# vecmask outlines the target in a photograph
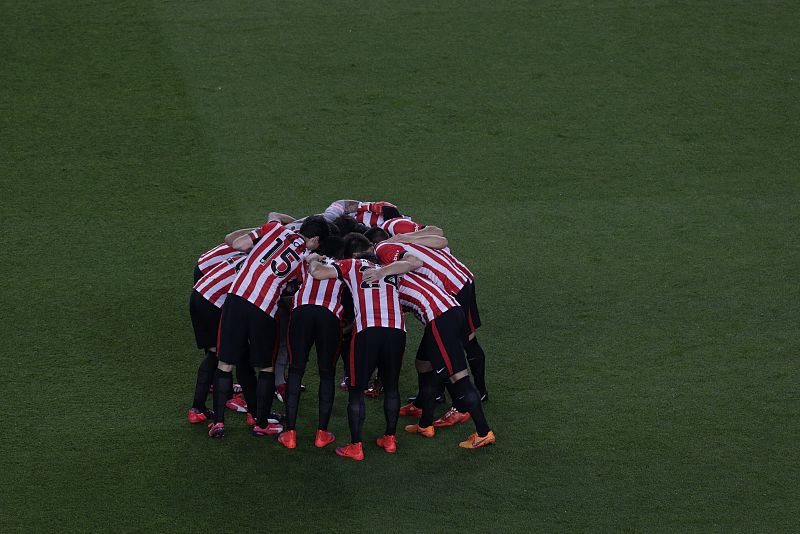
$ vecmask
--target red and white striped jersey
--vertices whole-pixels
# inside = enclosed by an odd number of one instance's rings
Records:
[[[425,325],[447,311],[460,305],[454,297],[435,283],[424,276],[415,272],[410,272],[401,277],[399,288],[401,305],[406,309],[412,312]]]
[[[383,216],[383,207],[396,207],[395,205],[384,201],[379,202],[359,202],[358,208],[354,216],[357,221],[362,223],[369,227],[379,227],[383,224],[385,220]]]
[[[410,233],[418,231],[424,228],[424,226],[417,223],[408,218],[401,217],[388,220],[379,226],[391,236]]]
[[[405,253],[413,254],[423,262],[423,266],[415,270],[437,283],[453,295],[457,294],[467,282],[474,280],[474,276],[465,265],[458,260],[447,249],[439,250],[417,244],[395,243],[382,242],[376,246],[375,252],[382,264],[389,264],[402,258]]]
[[[299,272],[301,283],[300,289],[294,294],[293,305],[294,308],[304,305],[317,305],[325,307],[341,319],[344,311],[342,303],[342,293],[344,286],[344,282],[338,279],[315,280],[308,272],[308,267],[306,263],[302,262]],[[332,265],[334,261],[326,258],[320,262],[326,265]]]
[[[277,222],[272,221],[265,224],[248,234],[256,243],[243,262],[231,288],[230,293],[240,296],[262,309],[269,315],[274,317],[283,288],[289,280],[296,277],[302,260],[308,254],[303,237],[290,231]]]
[[[227,260],[241,253],[224,243],[219,245],[201,255],[198,260],[198,267],[204,274],[212,267]]]
[[[225,301],[228,293],[236,276],[237,271],[241,267],[243,260],[247,257],[246,253],[237,251],[237,255],[231,257],[224,261],[220,262],[215,265],[202,276],[194,286],[194,289],[210,302],[216,306],[221,308]]]
[[[356,332],[372,327],[384,327],[405,330],[404,318],[399,298],[398,285],[399,281],[397,276],[387,276],[374,283],[367,283],[363,281],[363,272],[370,269],[376,269],[381,267],[364,259],[348,259],[335,261],[334,265],[338,271],[340,279],[346,283],[353,297],[355,317],[354,324]]]

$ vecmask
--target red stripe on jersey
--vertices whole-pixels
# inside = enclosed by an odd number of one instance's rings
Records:
[[[251,233],[257,240],[253,248],[244,260],[229,292],[242,297],[263,310],[269,315],[274,317],[282,291],[288,281],[295,277],[303,259],[307,254],[304,239],[276,222],[269,222]]]
[[[453,369],[452,365],[451,360],[443,343],[436,324],[434,321],[429,324],[431,325],[433,334],[438,347],[447,368],[449,375],[453,375]]]
[[[237,252],[237,255],[231,257],[227,260],[216,265],[200,278],[194,287],[196,291],[214,305],[221,308],[224,303],[236,276],[236,268],[244,259],[247,255],[241,252]]]
[[[449,252],[415,244],[397,243],[390,243],[382,242],[375,247],[376,254],[382,263],[388,264],[398,260],[403,253],[413,255],[423,262],[423,266],[415,271],[438,283],[454,295],[458,293],[465,284],[473,279],[468,269]]]
[[[222,262],[241,253],[224,243],[219,245],[201,255],[198,259],[197,265],[204,274],[209,269]]]
[[[315,280],[308,272],[307,265],[303,262],[298,272],[298,275],[301,281],[301,287],[294,296],[293,303],[293,309],[303,305],[317,305],[325,307],[341,320],[344,310],[341,300],[344,283],[338,279]],[[322,264],[331,265],[333,261],[323,260]]]
[[[460,305],[455,298],[426,277],[416,272],[412,272],[403,276],[400,281],[399,294],[401,305],[411,311],[423,324],[427,324],[447,311]]]
[[[366,260],[358,259],[348,259],[335,262],[339,269],[344,282],[348,285],[353,297],[355,316],[354,326],[357,332],[373,326],[393,328],[405,330],[404,319],[397,289],[397,277],[391,276],[385,277],[376,282],[367,284],[363,280],[363,271],[380,267]]]
[[[404,218],[395,218],[384,222],[380,227],[391,236],[415,232],[421,230],[423,226],[409,219]]]

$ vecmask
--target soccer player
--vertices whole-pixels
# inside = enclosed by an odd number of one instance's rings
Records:
[[[397,274],[411,270],[416,265],[401,260],[386,270],[385,275],[368,282],[364,280],[363,272],[379,267],[372,261],[358,257],[337,261],[332,265],[325,265],[318,256],[310,256],[309,271],[316,280],[339,279],[345,283],[353,296],[355,316],[349,363],[349,380],[348,421],[352,440],[346,446],[335,449],[338,455],[356,460],[363,460],[362,431],[365,418],[364,390],[374,368],[379,367],[384,387],[384,411],[386,426],[384,435],[375,442],[388,453],[396,452],[396,429],[400,406],[399,389],[399,375],[406,338],[403,314],[399,300]],[[372,248],[370,242],[361,235],[352,234],[346,237],[346,250],[351,250],[357,255]]]
[[[441,234],[441,229],[434,227],[426,227],[411,233],[399,233],[403,230],[411,227],[404,223],[405,227],[386,225],[397,232],[390,240],[387,232],[375,229],[373,238],[378,241],[375,250],[382,263],[389,263],[407,253],[417,256],[425,264],[417,271],[432,280],[453,295],[462,307],[466,316],[469,333],[466,347],[468,363],[482,402],[488,401],[488,392],[485,380],[485,354],[476,337],[476,330],[481,324],[475,293],[474,274],[447,249],[438,250],[425,246],[425,242],[420,240]],[[444,416],[435,422],[435,426],[450,426],[468,421],[467,414],[451,408]],[[419,415],[419,406],[411,403],[401,408],[401,415]]]
[[[285,430],[278,437],[279,442],[289,449],[296,448],[296,423],[302,379],[312,346],[316,346],[320,382],[318,391],[319,401],[319,419],[314,444],[321,449],[336,439],[327,429],[332,410],[335,391],[335,366],[339,356],[342,334],[342,321],[344,310],[342,299],[344,284],[339,278],[319,280],[312,277],[308,271],[307,264],[303,262],[300,268],[300,289],[295,293],[290,317],[288,337],[289,371],[286,394],[286,417]],[[343,244],[341,238],[329,238],[324,245],[328,257],[320,257],[319,261],[325,265],[332,265],[332,258],[342,258]]]
[[[447,380],[448,391],[460,409],[470,415],[476,426],[476,432],[458,445],[462,448],[474,449],[494,443],[495,437],[488,424],[483,411],[478,391],[470,380],[464,350],[464,342],[466,327],[464,313],[454,297],[425,277],[415,272],[409,272],[401,277],[399,285],[400,301],[404,309],[412,311],[425,328],[415,363],[421,385],[420,400],[422,411],[418,424],[405,426],[406,431],[419,434],[429,438],[435,435],[433,420],[435,402],[442,380]],[[378,270],[364,272],[364,280],[368,283],[393,271],[381,266]],[[414,256],[408,255],[401,258],[409,261]]]
[[[391,203],[385,201],[375,202],[362,202],[355,200],[336,200],[323,212],[326,220],[333,221],[344,214],[355,218],[357,222],[361,223],[368,227],[379,227],[384,221],[401,216],[397,206]]]
[[[219,362],[215,380],[214,403],[215,418],[208,435],[212,437],[223,437],[225,404],[232,392],[232,366],[238,363],[249,363],[258,373],[256,392],[256,425],[253,429],[253,435],[260,436],[279,433],[282,427],[269,421],[275,386],[274,366],[279,334],[275,316],[282,291],[287,282],[296,276],[303,258],[322,244],[329,233],[328,225],[321,216],[313,216],[306,219],[296,234],[273,219],[257,229],[245,232],[232,241],[232,248],[250,252],[241,263],[222,310],[219,333]]]

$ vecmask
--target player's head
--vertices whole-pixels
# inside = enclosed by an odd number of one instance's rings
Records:
[[[365,236],[371,243],[375,245],[379,243],[388,239],[389,235],[386,231],[378,227],[374,227],[367,230],[364,234]]]
[[[335,259],[344,259],[344,253],[345,241],[341,236],[335,235],[331,235],[325,240],[324,244],[321,248],[321,252],[326,256]]]
[[[330,232],[326,221],[321,215],[314,215],[306,218],[298,231],[298,233],[304,237],[306,242],[306,246],[308,250],[313,251],[320,247],[329,236]]]
[[[401,217],[401,215],[397,207],[390,205],[385,205],[382,210],[382,214],[385,220]]]
[[[329,235],[332,236],[340,236],[345,235],[340,232],[340,231],[338,227],[333,223],[329,222],[327,222],[329,230]]]
[[[346,235],[344,239],[344,258],[357,258],[364,254],[374,254],[373,244],[363,235],[358,233],[353,232]]]
[[[359,223],[354,217],[347,215],[341,215],[335,219],[333,223],[338,229],[340,235],[345,236],[350,233],[358,231],[358,227]]]

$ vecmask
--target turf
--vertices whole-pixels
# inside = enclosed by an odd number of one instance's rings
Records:
[[[2,2],[0,23],[4,73],[0,93],[0,167],[4,320],[0,325],[5,420],[0,455],[0,531],[171,531],[233,530],[364,531],[790,531],[800,523],[798,394],[800,166],[798,159],[800,10],[795,2],[521,2],[296,2],[54,1]],[[307,215],[342,197],[391,200],[421,222],[443,226],[456,253],[476,272],[492,398],[486,410],[499,439],[496,447],[471,453],[454,448],[469,429],[444,430],[432,441],[402,437],[394,458],[370,447],[360,465],[312,447],[314,394],[304,394],[297,451],[251,438],[235,415],[225,441],[210,440],[184,420],[197,363],[187,309],[193,261],[231,229],[257,224],[269,209]],[[380,403],[368,403],[367,436],[381,433]],[[346,440],[344,395],[338,396],[332,430]],[[415,389],[409,354],[402,393]],[[411,353],[421,330],[411,323]]]

